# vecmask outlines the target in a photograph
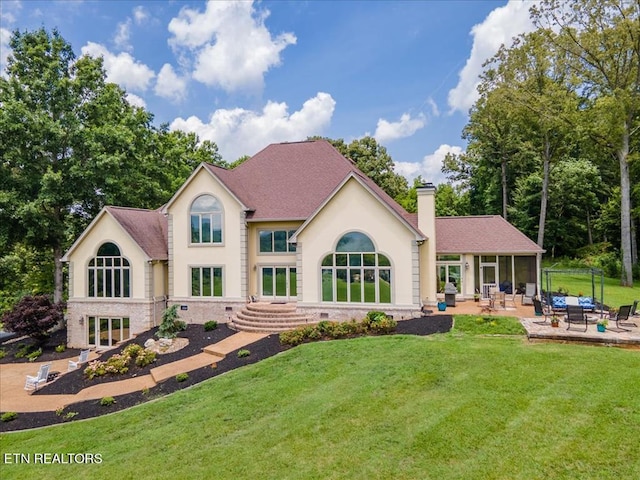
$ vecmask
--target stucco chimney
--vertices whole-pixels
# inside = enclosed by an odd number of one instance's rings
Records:
[[[437,301],[436,245],[435,206],[435,197],[436,187],[431,183],[426,183],[417,188],[418,227],[428,239],[420,246],[420,292],[422,303],[429,305],[435,305]]]

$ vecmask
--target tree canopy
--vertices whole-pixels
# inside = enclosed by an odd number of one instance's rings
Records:
[[[169,132],[166,126],[157,129],[152,126],[152,114],[128,103],[125,91],[115,84],[107,82],[102,60],[84,56],[76,59],[70,44],[56,30],[49,32],[42,28],[31,32],[14,32],[10,41],[12,52],[7,61],[6,77],[0,76],[0,159],[0,251],[9,254],[17,243],[39,251],[49,251],[54,265],[54,301],[62,300],[63,282],[61,258],[64,251],[102,207],[108,204],[156,208],[167,201],[200,161],[221,162],[216,146],[208,142],[200,143],[195,135],[181,132]]]

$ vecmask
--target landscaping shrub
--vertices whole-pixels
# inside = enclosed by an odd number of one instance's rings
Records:
[[[218,325],[217,321],[213,320],[212,320],[204,323],[204,330],[207,331],[211,331],[216,329]]]
[[[60,344],[55,347],[55,351],[58,353],[63,353],[66,349],[66,345],[64,344]]]
[[[4,358],[6,355],[6,351],[4,349],[0,349],[0,359]]]
[[[135,364],[139,367],[144,367],[155,361],[156,353],[150,350],[144,348],[137,344],[133,343],[125,347],[120,354],[114,354],[105,361],[95,360],[91,362],[84,370],[84,374],[90,379],[108,374],[123,374],[128,372],[131,359],[134,359]]]
[[[156,334],[157,338],[165,338],[170,339],[176,337],[178,332],[186,330],[187,325],[185,321],[179,320],[177,310],[178,305],[173,305],[166,309],[163,314],[161,323]]]
[[[42,353],[42,348],[39,348],[35,350],[26,355],[26,356],[30,362],[34,362]]]
[[[15,412],[4,412],[0,417],[0,421],[4,422],[8,422],[14,420],[18,417],[18,414]]]
[[[181,373],[177,374],[175,378],[177,382],[183,382],[187,380],[188,380],[189,376],[188,373],[182,372],[184,373]]]
[[[109,396],[105,397],[103,397],[100,401],[100,405],[103,406],[110,406],[117,402],[115,400],[113,397]]]
[[[35,341],[37,345],[42,345],[49,336],[49,330],[57,324],[63,321],[64,316],[63,312],[64,308],[64,304],[60,303],[56,304],[52,303],[49,297],[45,295],[39,295],[35,296],[27,295],[20,300],[11,311],[5,314],[2,319],[5,329],[10,332],[14,332],[21,336],[25,335],[30,337]]]
[[[384,334],[393,332],[397,327],[397,322],[388,316],[383,312],[369,312],[366,318],[361,323],[354,320],[344,322],[339,322],[323,320],[317,324],[304,326],[290,331],[282,332],[279,337],[281,344],[293,346],[298,345],[306,341],[311,341],[323,339],[335,339],[361,335],[369,333],[374,334]]]
[[[250,355],[250,351],[246,349],[240,349],[237,353],[237,357],[240,358],[248,357]]]

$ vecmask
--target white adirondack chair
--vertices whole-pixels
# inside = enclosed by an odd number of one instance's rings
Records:
[[[88,350],[82,350],[80,354],[77,362],[75,361],[69,360],[68,365],[68,372],[74,371],[74,370],[78,369],[80,365],[87,362],[89,356],[90,350],[86,349]]]
[[[47,381],[51,364],[52,363],[41,364],[37,376],[31,376],[27,375],[26,380],[25,386],[25,390],[31,391],[32,390],[34,391],[38,389],[41,384],[45,384]]]

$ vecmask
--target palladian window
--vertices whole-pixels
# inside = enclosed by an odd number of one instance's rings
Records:
[[[200,195],[192,204],[190,212],[191,243],[200,244],[221,244],[223,240],[222,220],[223,212],[222,206],[216,198],[210,195]]]
[[[110,241],[101,245],[97,253],[96,257],[90,260],[88,268],[88,297],[130,297],[131,293],[130,278],[130,265],[128,260],[122,256],[119,247]]]
[[[322,284],[322,301],[327,302],[374,303],[391,303],[391,294],[392,270],[389,258],[383,254],[376,252],[374,244],[368,236],[359,232],[351,232],[346,234],[338,241],[335,252],[324,257],[321,268]]]

